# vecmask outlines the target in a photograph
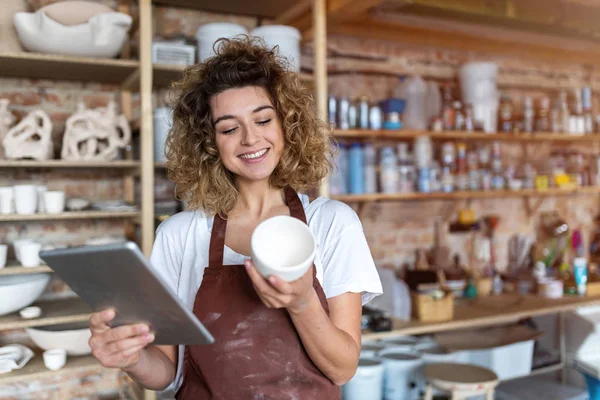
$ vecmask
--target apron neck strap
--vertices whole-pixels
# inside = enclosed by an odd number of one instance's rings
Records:
[[[213,225],[211,235],[209,251],[209,267],[219,267],[223,265],[223,260],[227,222],[228,221],[217,214],[214,217]],[[290,211],[291,216],[296,218],[307,224],[306,217],[302,203],[299,198],[297,192],[289,186],[284,188],[284,193],[286,204]]]

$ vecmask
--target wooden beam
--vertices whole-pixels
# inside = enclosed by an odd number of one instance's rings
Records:
[[[383,0],[332,0],[328,2],[327,13],[329,19],[336,20],[344,20],[367,12],[372,8],[377,6],[383,2]]]
[[[313,26],[314,77],[314,84],[318,114],[321,119],[327,122],[327,98],[328,94],[327,83],[327,21],[326,0],[313,0],[312,6]],[[328,182],[328,177],[323,179],[319,188],[319,194],[322,196],[327,196],[329,187]]]
[[[546,62],[565,63],[576,63],[590,65],[600,64],[600,52],[587,49],[583,50],[558,49],[549,46],[535,45],[524,43],[479,37],[464,33],[441,31],[428,28],[412,26],[404,26],[386,21],[375,21],[365,18],[343,23],[333,23],[329,25],[329,33],[395,41],[420,46],[436,47],[467,52],[477,52],[483,54],[503,55],[513,58],[538,59]]]
[[[276,18],[275,18],[274,22],[277,24],[289,24],[298,19],[307,15],[311,16],[310,15],[311,11],[311,0],[301,0],[295,5],[287,10]]]

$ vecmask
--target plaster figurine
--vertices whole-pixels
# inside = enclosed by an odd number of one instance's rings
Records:
[[[77,111],[67,119],[61,155],[61,159],[76,160],[86,160],[109,161],[117,158],[119,149],[127,146],[131,139],[131,131],[125,115],[117,115],[115,102],[110,101],[106,108],[88,109],[80,102]]]
[[[2,142],[8,131],[12,126],[15,122],[15,118],[13,114],[8,110],[8,106],[9,102],[8,99],[0,99],[0,143]],[[0,158],[4,158],[4,150],[2,146],[0,146]]]
[[[40,110],[35,110],[31,112],[16,125],[9,130],[3,140],[5,157],[9,159],[18,159],[29,158],[39,160],[46,160],[51,159],[53,155],[52,132],[52,124],[50,119],[44,111]]]

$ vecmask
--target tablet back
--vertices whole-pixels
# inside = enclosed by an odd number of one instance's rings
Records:
[[[40,256],[75,293],[95,311],[114,308],[117,316],[109,325],[113,327],[126,324],[147,323],[155,334],[154,344],[185,345],[209,344],[214,342],[214,338],[198,320],[168,288],[150,268],[144,256],[134,242],[53,250],[40,252]]]

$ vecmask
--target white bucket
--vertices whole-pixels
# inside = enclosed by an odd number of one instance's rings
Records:
[[[423,362],[420,354],[413,352],[401,352],[391,348],[380,351],[379,355],[384,364],[384,400],[417,400],[419,397],[418,378],[418,374]]]
[[[498,67],[495,63],[489,62],[473,62],[464,64],[460,69],[459,73],[463,102],[468,103],[475,104],[481,101],[486,101],[497,97],[497,77]]]
[[[300,72],[300,42],[301,36],[299,31],[294,27],[282,25],[267,25],[265,26],[257,27],[250,32],[250,35],[262,38],[269,47],[279,46],[279,55],[288,59],[291,71]]]
[[[210,23],[201,26],[197,31],[195,36],[198,43],[198,58],[199,62],[203,62],[208,58],[214,55],[213,46],[216,41],[221,38],[233,38],[239,35],[247,35],[248,31],[244,26],[232,23]]]
[[[362,343],[361,347],[360,358],[378,358],[378,353],[387,347],[381,342],[373,341],[366,341]]]
[[[154,110],[153,117],[153,126],[154,148],[154,162],[166,162],[165,149],[165,142],[169,132],[172,127],[172,110],[167,107],[159,107]]]
[[[373,358],[360,357],[359,361],[358,368],[353,378],[342,387],[342,396],[343,400],[363,400],[382,399],[383,383],[384,367],[382,362]]]

